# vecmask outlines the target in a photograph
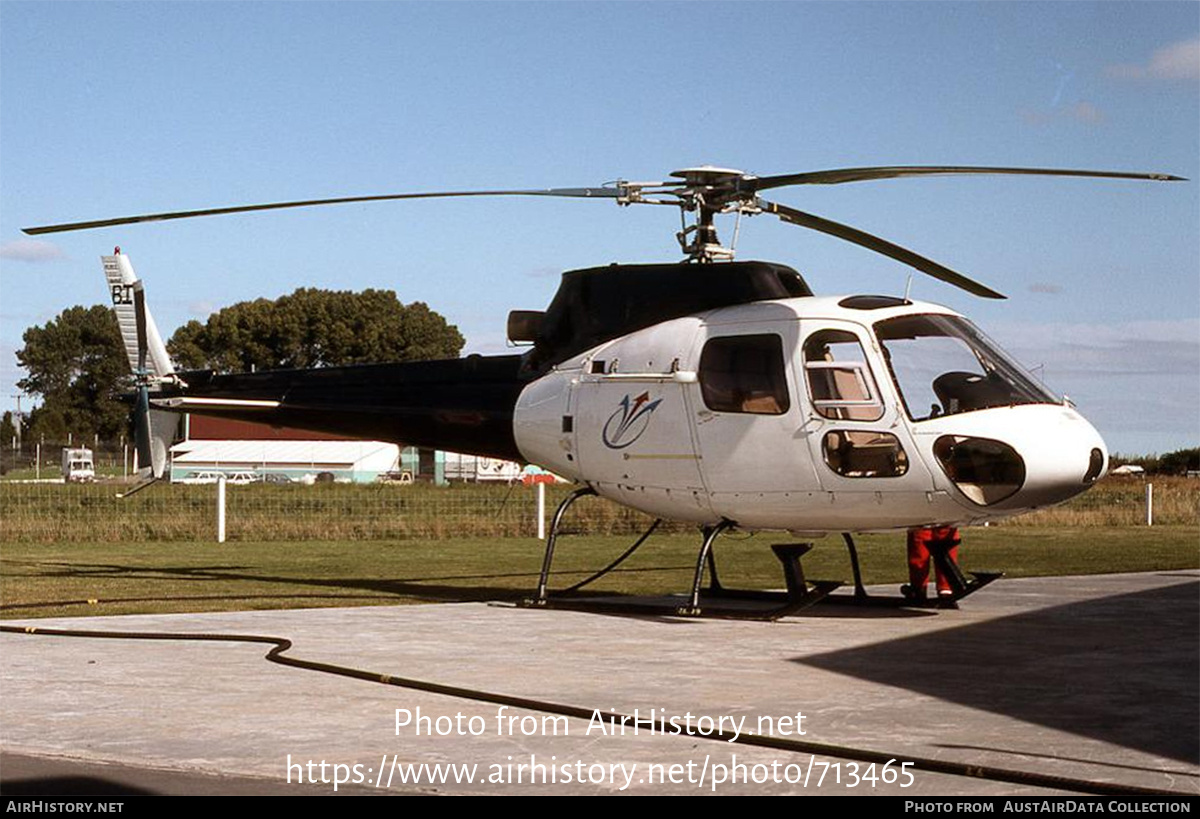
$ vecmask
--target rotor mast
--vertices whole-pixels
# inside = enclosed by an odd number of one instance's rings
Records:
[[[754,195],[739,193],[739,184],[754,177],[737,170],[706,166],[673,171],[671,176],[683,180],[683,187],[671,191],[678,200],[685,223],[683,228],[676,236],[681,248],[690,261],[703,263],[733,260],[736,248],[721,245],[714,222],[714,214],[735,211],[742,213],[758,213]],[[695,213],[695,224],[687,226],[685,212]]]

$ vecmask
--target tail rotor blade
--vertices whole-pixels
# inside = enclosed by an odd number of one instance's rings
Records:
[[[138,389],[133,418],[134,422],[136,446],[139,469],[144,470],[150,468],[153,475],[154,458],[153,454],[148,389],[147,385],[143,384]]]
[[[152,409],[149,402],[149,388],[144,383],[138,390],[133,415],[139,472],[148,472],[150,478],[157,479],[164,477],[167,464],[169,447],[179,428],[180,418],[178,414]]]
[[[165,471],[168,441],[163,439],[163,435],[170,436],[169,424],[158,431],[154,416],[162,414],[151,410],[149,400],[149,387],[156,379],[147,371],[148,341],[147,316],[143,283],[139,280],[133,284],[133,293],[137,339],[138,371],[136,375],[138,387],[134,416],[135,434],[139,465],[143,469],[149,469],[150,477],[156,480],[162,477]]]
[[[134,283],[133,290],[138,352],[138,376],[143,379],[146,374],[146,363],[148,347],[144,286],[140,280]]]

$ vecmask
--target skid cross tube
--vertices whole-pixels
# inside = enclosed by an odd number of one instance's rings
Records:
[[[860,564],[856,546],[851,533],[843,531],[842,535],[849,552],[855,587],[854,595],[857,600],[863,600],[868,596],[863,583]]]
[[[691,616],[699,615],[701,611],[699,601],[704,572],[706,564],[711,557],[711,550],[713,543],[722,532],[732,527],[736,524],[728,519],[724,519],[715,526],[707,526],[703,528],[704,539],[698,555],[693,585],[689,605],[678,609],[678,613]],[[712,564],[714,569],[713,576],[714,587],[720,588],[716,585],[715,564],[715,559]]]
[[[553,516],[537,590],[536,595],[533,601],[534,605],[545,605],[547,598],[547,592],[548,578],[553,557],[554,548],[558,537],[560,526],[566,511],[575,501],[582,497],[597,494],[589,485],[573,491],[560,503]]]
[[[710,549],[707,556],[707,562],[709,573],[709,587],[712,592],[717,593],[724,591],[724,588],[720,582],[717,570],[717,566],[715,556],[715,552]]]

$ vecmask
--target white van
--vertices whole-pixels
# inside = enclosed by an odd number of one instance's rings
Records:
[[[62,471],[64,482],[68,483],[85,482],[95,482],[95,475],[93,453],[89,448],[62,448]]]

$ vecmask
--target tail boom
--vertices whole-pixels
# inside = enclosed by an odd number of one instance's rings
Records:
[[[186,387],[167,385],[150,401],[154,408],[318,431],[513,460],[522,460],[513,435],[513,412],[524,381],[520,376],[522,356],[469,357],[460,359],[228,374],[206,371],[182,373]]]

